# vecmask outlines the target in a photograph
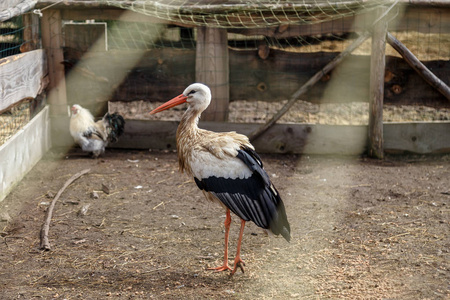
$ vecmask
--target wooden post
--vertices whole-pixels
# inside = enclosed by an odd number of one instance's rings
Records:
[[[202,114],[202,120],[207,121],[226,121],[228,117],[229,95],[229,62],[227,37],[227,33],[226,29],[213,28],[207,27],[200,27],[197,31],[196,67],[196,81],[206,84],[210,87],[212,94],[212,100],[210,105],[206,111]]]
[[[40,49],[41,48],[39,44],[40,41],[39,36],[39,15],[32,13],[27,13],[22,15],[22,19],[24,28],[23,35],[24,44],[21,45],[20,50],[22,53],[32,51],[36,49]],[[43,102],[44,97],[40,94],[31,102],[30,109],[30,118],[33,118],[43,107],[44,100]],[[45,66],[47,71],[47,61],[45,61]]]
[[[23,40],[26,42],[20,47],[21,53],[26,52],[34,50],[39,48],[39,18],[37,14],[31,13],[27,13],[22,16],[24,28],[23,35]]]
[[[369,156],[381,159],[384,157],[383,146],[383,108],[384,86],[385,60],[386,37],[387,29],[387,23],[383,17],[375,25],[373,29],[372,39],[371,60],[370,70],[369,111]],[[378,15],[381,15],[385,11],[380,9]]]
[[[43,10],[43,16],[41,20],[42,40],[43,47],[46,51],[48,59],[49,85],[48,103],[50,104],[50,116],[56,116],[67,115],[67,103],[66,88],[64,66],[62,63],[64,59],[62,45],[62,26],[61,11],[53,9]]]

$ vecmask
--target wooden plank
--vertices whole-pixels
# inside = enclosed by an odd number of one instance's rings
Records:
[[[293,153],[326,154],[360,154],[364,152],[367,138],[367,126],[341,126],[321,125],[299,124],[276,124],[265,132],[262,137],[253,143],[259,153]],[[170,121],[126,120],[125,132],[118,142],[109,146],[113,148],[142,149],[167,149],[172,150],[176,149],[175,133],[179,122]],[[200,123],[199,127],[219,132],[234,131],[247,135],[256,130],[259,124],[230,123],[205,121]]]
[[[208,85],[211,90],[214,100],[202,115],[202,120],[226,121],[228,117],[229,95],[229,59],[227,41],[227,33],[226,29],[213,28],[209,27],[201,27],[197,29],[196,69],[195,67],[196,81]]]
[[[141,22],[145,23],[166,24],[172,24],[173,22],[168,21],[128,10],[121,9],[112,7],[102,8],[92,7],[88,9],[80,9],[74,8],[66,9],[62,9],[62,19],[65,20],[81,21],[90,20],[117,20],[129,22]]]
[[[389,43],[405,60],[424,80],[438,91],[445,97],[450,101],[450,88],[441,80],[436,76],[421,62],[399,41],[388,32],[387,35],[387,40]]]
[[[84,54],[87,50],[94,51],[107,51],[107,43],[106,36],[107,22],[100,22],[98,23],[68,23],[64,24],[63,28],[64,34],[64,47],[68,47],[80,52]],[[92,46],[95,44],[95,47]]]
[[[431,3],[427,6],[417,7],[419,6],[403,6],[404,12],[402,16],[394,21],[389,28],[389,31],[414,31],[424,33],[446,34],[450,32],[450,22],[448,21],[450,18],[450,1],[445,0],[448,2],[446,7],[439,8]]]
[[[89,52],[84,55],[81,61],[77,51],[66,52],[65,58],[79,63],[66,69],[71,82],[67,87],[67,92],[69,96],[69,104],[77,103],[90,109],[98,117],[100,113],[95,113],[92,109],[101,102],[112,101],[134,101],[138,100],[157,101],[166,101],[179,94],[191,83],[195,81],[195,51],[179,49],[155,49],[150,51],[123,51]]]
[[[63,62],[64,58],[62,46],[62,26],[61,13],[59,10],[51,9],[47,9],[43,11],[43,16],[41,19],[42,41],[43,47],[47,52],[48,58],[49,82],[49,87],[48,102],[50,105],[50,115],[58,115],[67,114],[67,101],[65,75]]]
[[[0,10],[4,10],[15,6],[24,1],[22,0],[2,0],[0,3]]]
[[[37,0],[2,0],[0,3],[0,22],[2,22],[10,19],[16,16],[19,16],[27,12],[33,8],[37,2]]]
[[[140,54],[136,51],[110,51],[102,53],[88,53],[89,60],[81,65],[89,72],[74,68],[68,71],[79,74],[80,80],[67,87],[72,102],[89,104],[94,98],[97,89],[107,86],[114,91],[110,99],[95,99],[95,101],[133,101],[137,100],[152,101],[165,101],[183,90],[186,86],[195,81],[195,51],[190,49],[152,49]],[[299,86],[307,81],[311,76],[335,57],[338,53],[292,53],[271,49],[268,58],[264,60],[259,57],[256,50],[237,51],[229,50],[230,68],[230,101],[240,100],[273,102],[289,99]],[[309,92],[302,96],[302,100],[318,103],[342,103],[354,101],[368,102],[370,66],[370,56],[350,55],[343,63],[342,67],[335,69],[315,85]],[[385,77],[384,103],[400,105],[420,105],[450,107],[450,102],[431,87],[401,58],[388,56],[386,68],[389,74]],[[445,82],[450,82],[450,61],[436,61],[424,62],[425,66],[430,69]],[[66,49],[65,58],[77,61],[80,57],[77,51]],[[143,55],[138,64],[133,68],[127,63],[137,55]],[[123,82],[117,79],[119,69],[125,70],[127,75]],[[332,81],[332,88],[328,85]],[[328,92],[330,87],[333,92]]]
[[[299,36],[312,36],[326,34],[336,34],[338,35],[350,32],[356,32],[365,30],[366,24],[371,24],[373,20],[372,12],[367,13],[358,13],[356,17],[350,16],[339,18],[334,18],[333,20],[301,25],[278,26],[273,26],[253,28],[249,29],[245,28],[233,28],[228,31],[246,35],[264,35],[269,37],[284,38]],[[449,32],[450,28],[450,22],[436,22],[439,20],[445,20],[450,18],[450,2],[446,0],[439,1],[426,1],[420,4],[416,1],[412,2],[408,0],[399,5],[401,11],[404,11],[401,18],[397,18],[396,22],[391,22],[389,29],[391,31],[397,31],[414,30],[425,33],[438,33]],[[87,19],[106,20],[118,20],[124,10],[105,5],[97,1],[72,1],[59,4],[53,8],[63,9],[63,20],[74,20],[83,21]],[[177,22],[157,18],[138,13],[132,13],[125,21],[176,24]],[[290,23],[298,16],[290,13],[287,17],[283,12],[277,15],[278,20],[282,20],[287,18]],[[39,1],[36,7],[41,8],[54,4],[60,0],[56,1]],[[192,27],[192,25],[185,25],[192,20],[187,19],[185,23],[179,22],[180,26]],[[231,15],[221,21],[225,22],[233,21],[233,16]],[[236,21],[242,20],[244,16],[240,16]],[[357,20],[364,20],[361,22],[354,22]],[[22,1],[20,0],[8,0],[11,1]],[[251,22],[250,17],[247,21]]]
[[[23,178],[51,147],[50,132],[49,109],[47,107],[42,110],[19,131],[5,143],[0,146],[0,201],[2,201],[18,182]]]
[[[405,152],[424,154],[437,153],[450,153],[450,122],[446,121],[444,122],[435,122],[431,123],[427,122],[401,123],[388,123],[384,124],[384,148],[386,152],[400,153]]]
[[[372,35],[372,42],[370,75],[369,108],[369,155],[373,157],[381,159],[384,157],[383,148],[383,104],[384,92],[385,58],[387,24],[384,19],[382,19],[375,24]],[[378,15],[383,15],[384,9],[378,9]]]
[[[367,151],[367,136],[368,126],[349,126],[302,124],[275,124],[258,139],[254,144],[259,153],[292,153],[315,154],[347,154],[358,155]],[[383,126],[385,150],[389,152],[407,152],[424,154],[439,153],[450,153],[450,121],[444,122],[398,123],[385,123]],[[179,122],[172,121],[132,120],[126,120],[125,132],[118,143],[110,145],[111,148],[134,149],[176,149],[175,134]],[[228,123],[223,122],[200,122],[201,128],[217,131],[235,131],[247,135],[256,130],[260,124]],[[56,141],[55,146],[61,146],[73,143],[69,131],[69,118],[61,117],[53,120],[63,133],[64,141]]]
[[[35,98],[45,88],[46,84],[45,76],[47,75],[47,64],[45,52],[44,50],[35,50],[33,51],[0,59],[0,88],[1,92],[0,101],[0,112],[4,111],[18,102],[26,98]]]
[[[24,44],[21,45],[20,50],[22,52],[26,52],[41,48],[40,47],[39,26],[39,16],[36,14],[25,14],[22,16],[24,29],[23,32],[23,36]]]
[[[366,27],[374,21],[374,17],[372,12],[368,13],[363,13],[356,16],[348,16],[318,23],[296,25],[292,24],[286,25],[268,27],[248,28],[230,28],[227,32],[251,36],[263,35],[265,36],[279,39],[284,38],[317,36],[329,34],[334,35],[341,35],[352,32],[359,32],[369,29]],[[400,18],[394,18],[394,14],[398,13],[396,9],[388,15],[388,19],[392,17],[395,20],[389,24],[388,31],[415,31],[423,33],[444,33],[450,31],[450,22],[444,21],[450,19],[450,7],[438,9],[431,7],[404,6],[399,8],[402,13]]]
[[[374,17],[369,13],[358,15],[357,19],[355,16],[349,16],[332,19],[328,21],[307,24],[307,23],[301,25],[289,24],[285,24],[277,26],[250,28],[229,28],[227,32],[240,34],[248,36],[255,36],[262,35],[273,38],[279,39],[297,37],[306,37],[313,36],[315,37],[326,34],[331,35],[341,35],[352,32],[359,32],[367,30],[367,24],[371,24],[374,20]],[[364,22],[357,22],[357,20],[364,20]]]

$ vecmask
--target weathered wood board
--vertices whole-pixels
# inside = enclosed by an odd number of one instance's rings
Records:
[[[0,59],[0,113],[21,100],[28,98],[35,98],[46,86],[47,82],[45,77],[47,74],[47,70],[46,55],[44,50],[35,50],[33,51]]]
[[[401,123],[390,123],[384,125],[384,145],[385,151],[392,152],[405,151],[413,153],[420,153],[424,154],[429,153],[450,153],[450,122],[446,121],[444,122],[435,122],[431,123],[425,122]]]
[[[11,190],[42,157],[51,147],[50,134],[49,107],[46,107],[4,144],[0,146],[0,201],[2,201]]]
[[[0,2],[0,22],[2,22],[12,18],[16,16],[19,16],[27,12],[34,7],[37,2],[37,0],[3,0],[1,1]]]
[[[390,26],[389,30],[411,30],[411,24],[415,24],[413,29],[425,33],[437,33],[448,32],[450,29],[450,22],[443,22],[441,26],[436,20],[450,18],[449,2],[444,0],[436,1],[423,1],[421,4],[416,1],[407,0],[402,3],[407,5],[398,5],[398,9],[393,10],[388,18],[400,15],[402,18],[393,18],[395,22],[390,22]],[[235,29],[231,29],[232,32],[248,35],[265,35],[269,37],[285,38],[295,36],[314,36],[324,34],[342,34],[348,32],[366,30],[375,19],[368,13],[359,14],[356,18],[352,17],[347,17],[335,18],[329,21],[318,22],[309,24],[283,26],[279,27],[273,26],[248,29],[244,28]],[[177,22],[157,18],[134,12],[128,14],[125,19],[122,15],[123,10],[112,7],[97,1],[76,1],[66,2],[58,5],[59,0],[51,1],[39,1],[36,7],[41,8],[51,5],[58,4],[53,7],[63,10],[63,19],[68,20],[72,20],[83,21],[87,19],[108,20],[116,20],[120,19],[134,22],[146,22],[172,24],[177,24]],[[284,15],[278,15],[280,21],[287,16]],[[182,26],[188,26],[186,23],[178,22]],[[291,20],[297,16],[290,16]],[[229,19],[233,20],[232,14]],[[10,1],[20,1],[18,0],[7,0]]]
[[[331,154],[358,155],[367,152],[367,141],[368,126],[326,125],[304,124],[276,124],[255,141],[253,143],[259,153],[265,153]],[[383,127],[385,152],[406,152],[426,154],[450,152],[450,122],[424,122],[422,123],[384,123]],[[108,146],[112,148],[176,150],[175,134],[179,122],[172,121],[126,120],[125,132],[118,142]],[[257,129],[261,124],[229,123],[222,122],[200,122],[199,127],[219,132],[234,131],[247,135]],[[69,146],[74,144],[69,132],[69,118],[60,117],[51,119],[63,139],[53,140],[54,146]]]
[[[315,125],[311,124],[276,124],[253,143],[258,152],[267,153],[331,154],[356,155],[367,152],[367,138],[368,126]],[[450,122],[427,122],[422,123],[387,123],[383,124],[385,150],[392,152],[408,152],[425,154],[446,152],[450,151]],[[175,134],[178,122],[144,121],[127,120],[124,136],[117,143],[109,146],[116,148],[149,149],[176,149]],[[220,122],[200,122],[199,127],[219,132],[234,131],[247,135],[254,131],[261,124],[226,123]]]
[[[85,55],[80,63],[66,69],[68,81],[67,90],[69,104],[77,103],[92,110],[99,102],[114,101],[132,101],[144,99],[148,101],[164,101],[181,93],[187,85],[195,81],[195,50],[171,49],[157,49],[143,52],[138,50],[98,52],[94,53],[90,52]],[[65,59],[74,60],[80,59],[77,53],[68,51],[65,55]],[[135,57],[140,57],[137,62]]]
[[[64,73],[64,65],[62,64],[64,57],[62,47],[62,26],[61,11],[54,9],[47,9],[43,11],[43,16],[41,19],[41,26],[42,44],[47,53],[48,57],[49,83],[48,103],[50,104],[50,115],[60,115],[66,113],[67,100],[66,89],[66,85]]]
[[[195,64],[195,82],[201,82],[209,86],[217,101],[212,102],[209,107],[205,110],[204,115],[205,120],[214,121],[226,121],[228,118],[228,111],[230,94],[229,81],[229,53],[227,45],[227,33],[226,29],[204,27],[197,29],[196,59]]]
[[[87,74],[76,67],[70,70],[77,74],[77,83],[68,85],[69,102],[78,104],[109,101],[132,101],[136,100],[155,101],[165,101],[178,93],[195,80],[195,49],[155,49],[143,52],[129,51],[111,51],[99,53],[89,53],[87,59],[80,67],[91,70],[92,74]],[[230,101],[238,100],[259,101],[278,101],[287,99],[314,74],[335,57],[338,53],[294,53],[277,50],[271,50],[267,59],[261,59],[256,51],[246,50],[239,51],[229,49],[230,73]],[[314,102],[368,102],[369,96],[370,56],[351,55],[337,68],[315,85],[301,100]],[[384,103],[401,104],[418,104],[434,106],[450,106],[449,102],[429,85],[405,62],[400,58],[388,56],[387,61],[384,94]],[[450,82],[450,61],[432,61],[423,63],[445,82]],[[105,88],[115,90],[110,97],[92,98],[96,91]],[[66,48],[65,59],[80,59],[75,51]],[[134,68],[130,62],[137,55],[143,55]],[[121,82],[121,72],[126,72],[126,78]]]
[[[99,22],[97,23],[67,23],[63,25],[64,35],[64,46],[75,49],[84,53],[89,50],[92,51],[104,51],[108,50],[107,48],[106,31],[107,26],[106,22]],[[95,43],[95,49],[92,47]]]

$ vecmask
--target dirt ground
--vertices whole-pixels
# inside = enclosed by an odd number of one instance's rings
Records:
[[[176,153],[170,152],[108,150],[101,159],[92,159],[74,148],[67,152],[53,149],[35,166],[0,205],[1,224],[0,261],[0,293],[3,299],[195,299],[203,298],[214,299],[450,299],[449,215],[450,197],[450,156],[417,156],[387,157],[383,162],[360,157],[326,157],[283,155],[262,155],[265,167],[284,199],[292,231],[292,239],[290,243],[279,237],[268,236],[253,224],[248,223],[243,240],[243,258],[246,263],[245,273],[237,272],[231,279],[228,273],[213,273],[205,268],[219,265],[222,261],[224,209],[206,201],[191,179],[178,173]],[[39,232],[51,199],[71,176],[87,167],[91,170],[66,189],[56,204],[49,234],[51,251],[39,251]],[[233,218],[230,241],[231,263],[235,253],[239,222],[238,218]]]

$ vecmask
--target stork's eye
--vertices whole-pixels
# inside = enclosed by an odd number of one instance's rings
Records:
[[[191,90],[188,94],[188,96],[193,94],[196,93],[196,90]]]

